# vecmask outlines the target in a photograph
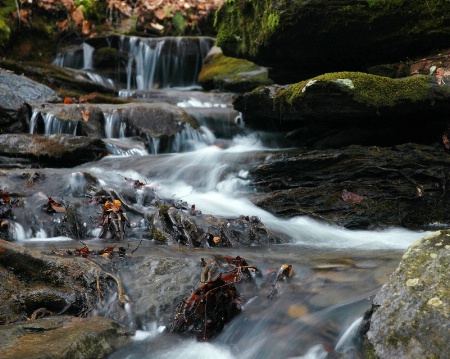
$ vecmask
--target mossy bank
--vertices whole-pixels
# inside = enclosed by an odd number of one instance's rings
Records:
[[[365,1],[317,0],[305,1],[289,0],[265,1],[245,0],[228,0],[216,14],[217,44],[227,56],[245,58],[258,64],[272,68],[271,77],[277,83],[291,83],[324,73],[343,70],[366,71],[369,66],[378,64],[410,59],[425,54],[430,51],[448,46],[448,36],[450,32],[450,2],[443,0],[369,0]]]

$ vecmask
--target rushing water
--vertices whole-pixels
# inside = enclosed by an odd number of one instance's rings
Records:
[[[195,205],[201,212],[225,217],[258,216],[269,230],[282,233],[292,239],[292,244],[255,247],[216,249],[185,249],[182,253],[173,247],[156,246],[152,241],[146,241],[139,248],[138,255],[169,258],[194,262],[201,257],[224,254],[234,256],[239,255],[264,271],[275,269],[286,263],[293,265],[295,276],[283,284],[278,298],[270,302],[261,292],[244,297],[244,311],[224,328],[223,332],[210,342],[202,342],[168,333],[159,321],[139,324],[132,344],[111,355],[111,359],[165,358],[200,359],[328,358],[359,358],[360,339],[355,334],[365,311],[371,306],[371,299],[395,268],[408,245],[424,234],[399,228],[380,231],[352,231],[319,222],[305,216],[288,219],[279,218],[257,207],[246,197],[254,191],[248,172],[251,167],[264,162],[278,148],[268,147],[260,133],[230,134],[225,146],[217,146],[221,139],[201,118],[208,109],[220,117],[220,109],[231,105],[203,102],[204,94],[199,93],[197,98],[190,93],[178,105],[189,110],[204,126],[203,137],[179,138],[179,144],[190,140],[190,152],[158,154],[158,143],[153,143],[154,151],[143,149],[113,130],[114,112],[109,115],[105,130],[110,145],[128,149],[94,163],[90,163],[70,170],[57,170],[67,173],[69,183],[52,183],[53,190],[76,196],[83,184],[79,172],[88,172],[97,177],[102,185],[113,190],[122,187],[124,177],[136,179],[152,187],[160,198],[176,198]],[[164,76],[145,72],[144,68],[153,69],[157,67],[158,57],[165,45],[161,42],[150,43],[139,39],[130,39],[126,45],[133,54],[135,65],[129,67],[143,72],[133,80],[129,77],[128,90],[133,82],[138,88],[151,87],[155,76],[168,88],[172,80],[163,80]],[[33,231],[25,225],[16,224],[17,237],[23,245],[46,248],[51,247],[49,240],[67,241],[67,238],[47,238],[45,228]],[[132,298],[134,289],[138,290],[142,279],[129,274],[123,277]],[[46,118],[46,132],[56,131],[54,121]],[[93,246],[103,247],[101,240],[95,239],[97,232],[90,233]],[[138,243],[132,231],[127,243]],[[91,59],[84,56],[84,67],[92,65]],[[226,111],[224,124],[230,123],[230,111]],[[196,84],[191,77],[187,81],[189,86]],[[172,64],[185,68],[181,63],[172,60]],[[136,293],[133,301],[142,303],[143,298],[136,298]],[[60,55],[57,62],[63,64],[64,56]],[[242,119],[236,116],[237,124],[242,125]],[[78,59],[76,66],[83,67]],[[93,50],[86,46],[84,52]],[[119,46],[125,47],[125,39]],[[71,128],[66,131],[77,131]]]

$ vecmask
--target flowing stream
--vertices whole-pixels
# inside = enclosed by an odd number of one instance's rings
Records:
[[[395,269],[407,247],[425,234],[398,228],[381,231],[352,231],[319,222],[305,216],[288,219],[279,218],[255,206],[247,197],[254,192],[248,172],[251,167],[264,162],[274,152],[283,150],[267,144],[263,137],[272,135],[245,132],[230,134],[224,147],[216,145],[222,140],[202,119],[206,112],[223,113],[225,124],[242,121],[227,102],[205,102],[205,93],[186,92],[179,106],[185,108],[203,124],[203,136],[179,138],[178,149],[188,142],[190,151],[158,154],[156,142],[154,152],[128,144],[132,151],[113,156],[75,168],[58,170],[67,174],[70,182],[52,183],[53,191],[76,196],[79,188],[83,183],[77,174],[83,172],[93,173],[105,187],[114,189],[122,186],[124,177],[136,179],[152,187],[160,198],[175,198],[196,206],[202,213],[231,218],[245,215],[258,217],[269,229],[293,239],[290,244],[253,247],[186,249],[182,251],[170,246],[158,246],[151,240],[143,241],[134,257],[170,258],[196,263],[200,258],[215,255],[241,256],[264,272],[277,269],[284,264],[293,264],[295,276],[282,284],[279,297],[271,301],[259,292],[251,293],[243,298],[244,311],[226,326],[221,334],[208,343],[168,333],[161,322],[138,322],[132,344],[112,354],[110,359],[167,358],[199,359],[304,358],[359,358],[360,340],[355,334],[365,311],[370,308],[372,298]],[[130,48],[135,64],[125,63],[129,75],[138,70],[137,76],[128,78],[128,96],[134,85],[142,91],[140,100],[145,101],[145,90],[151,90],[153,78],[168,88],[172,82],[176,88],[185,86],[154,71],[156,67],[167,69],[177,65],[181,72],[188,65],[175,61],[160,61],[155,58],[165,49],[163,41],[152,43],[138,39],[122,40],[119,46]],[[50,248],[59,240],[58,247],[73,246],[67,238],[49,238],[44,227],[40,233],[25,227],[17,229],[21,245],[45,249]],[[123,279],[136,306],[145,299],[132,291],[142,285],[143,277],[127,273]],[[84,53],[84,60],[71,61],[81,69],[91,67],[93,61]],[[92,246],[102,248],[106,244],[92,231],[89,239]],[[129,245],[136,246],[139,241],[132,233],[126,240]],[[185,84],[190,90],[196,84],[191,75]],[[126,143],[129,139],[111,135],[113,141]],[[49,118],[48,134],[57,128]],[[63,66],[65,56],[60,54],[56,62]],[[192,60],[194,69],[198,72],[198,60]],[[170,283],[161,286],[162,295]],[[84,46],[85,51],[94,52],[90,46]],[[192,287],[198,284],[198,279],[192,281]],[[201,51],[204,57],[205,50],[202,44]]]

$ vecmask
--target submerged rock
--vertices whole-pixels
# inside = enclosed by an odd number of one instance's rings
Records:
[[[261,87],[237,97],[234,101],[234,107],[243,114],[246,125],[252,128],[261,130],[290,131],[286,136],[297,145],[318,148],[334,148],[355,144],[384,146],[409,142],[426,143],[430,144],[438,140],[447,128],[447,119],[446,114],[450,111],[448,85],[444,83],[439,85],[434,77],[422,75],[400,79],[395,79],[362,73],[348,72],[339,72],[326,74],[288,86],[277,86]]]
[[[412,244],[404,255],[400,264],[393,274],[374,299],[374,310],[370,322],[370,328],[367,334],[368,345],[366,349],[374,358],[445,358],[450,351],[450,344],[447,337],[450,311],[450,286],[448,278],[450,267],[450,232],[446,230],[436,232]]]

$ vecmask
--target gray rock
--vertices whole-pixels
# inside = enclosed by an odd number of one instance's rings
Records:
[[[83,163],[94,161],[99,159],[106,154],[106,148],[104,142],[98,139],[80,136],[75,136],[64,134],[57,134],[49,136],[40,136],[25,134],[6,134],[0,136],[0,166],[9,167],[13,166],[10,159],[19,159],[18,165],[22,166],[27,165],[33,167],[73,167]]]
[[[55,92],[48,87],[23,76],[18,76],[11,72],[0,69],[0,125],[4,132],[6,127],[8,132],[21,132],[26,131],[26,122],[29,110],[26,104],[32,102],[53,102],[58,101],[58,97]]]
[[[446,358],[450,350],[450,344],[448,340],[450,308],[450,284],[448,277],[450,266],[450,232],[447,230],[435,232],[412,244],[404,255],[399,266],[374,299],[375,310],[372,316],[370,326],[367,337],[373,347],[374,356],[382,359],[399,358]]]

